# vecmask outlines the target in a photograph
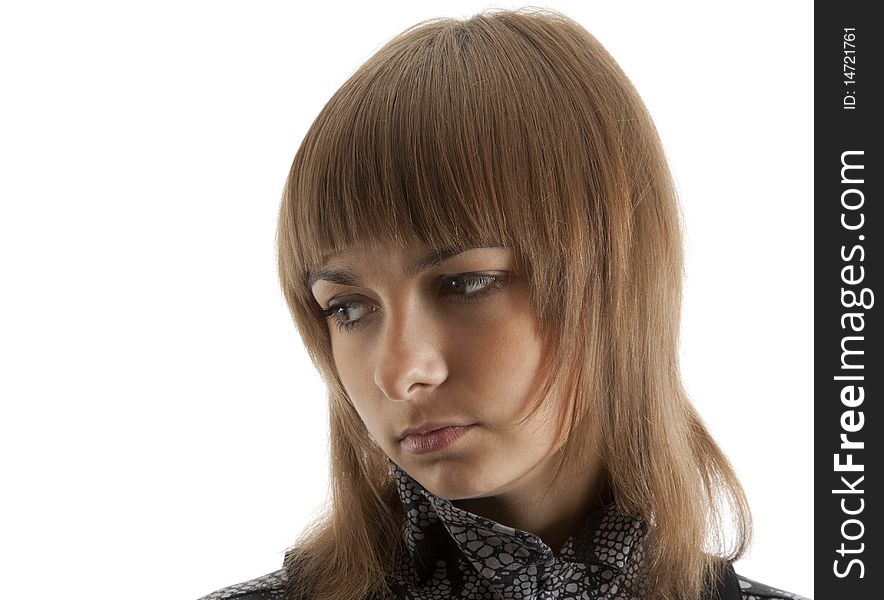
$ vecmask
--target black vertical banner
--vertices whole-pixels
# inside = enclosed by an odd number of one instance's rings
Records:
[[[884,177],[881,116],[884,105],[882,93],[884,23],[871,12],[876,3],[838,2],[815,2],[814,148],[815,306],[815,384],[815,596],[820,599],[875,599],[884,597],[884,535],[882,531],[882,499],[884,440],[881,404],[884,400],[884,362],[881,351],[884,334],[880,302],[884,302],[882,240],[884,235],[882,181]]]

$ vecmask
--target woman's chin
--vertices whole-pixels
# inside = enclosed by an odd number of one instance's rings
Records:
[[[497,486],[489,478],[484,476],[475,468],[448,463],[444,464],[437,463],[432,465],[423,465],[414,469],[405,469],[411,476],[428,491],[438,497],[451,501],[490,496]]]

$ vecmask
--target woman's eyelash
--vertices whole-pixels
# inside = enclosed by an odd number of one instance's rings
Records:
[[[449,294],[453,298],[458,298],[454,301],[465,303],[475,302],[480,298],[489,293],[500,288],[505,282],[503,277],[483,274],[481,275],[463,274],[461,275],[444,277],[440,284],[440,289],[453,290],[460,293]],[[469,291],[472,286],[481,286],[476,291]]]
[[[506,285],[509,279],[508,275],[472,274],[459,274],[443,277],[439,283],[439,292],[456,302],[463,303],[474,303],[479,301],[487,295],[498,291]],[[331,319],[341,331],[349,331],[359,326],[367,316],[349,320],[343,320],[340,316],[340,311],[355,310],[368,304],[364,301],[343,299],[344,300],[319,311],[319,317],[323,319]]]

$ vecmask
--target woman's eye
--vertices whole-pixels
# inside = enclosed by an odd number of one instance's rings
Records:
[[[476,302],[480,298],[489,293],[499,290],[506,283],[505,278],[492,275],[487,275],[462,274],[444,278],[442,284],[442,291],[454,300],[460,302]]]
[[[324,318],[332,318],[336,325],[343,331],[352,329],[359,325],[360,319],[362,319],[367,311],[365,303],[354,301],[348,301],[333,305],[321,311],[320,315]]]

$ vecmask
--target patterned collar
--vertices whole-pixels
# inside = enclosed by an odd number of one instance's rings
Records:
[[[393,468],[397,489],[407,516],[403,532],[406,548],[411,559],[410,579],[419,589],[444,583],[457,593],[468,587],[487,588],[506,597],[530,597],[545,591],[560,591],[568,593],[554,595],[562,598],[579,597],[589,584],[603,593],[609,589],[612,596],[640,585],[639,569],[641,565],[647,528],[642,520],[621,513],[612,505],[584,517],[557,554],[536,535],[509,527],[459,508],[449,501],[430,493],[395,464]],[[475,588],[471,597],[479,597]]]

